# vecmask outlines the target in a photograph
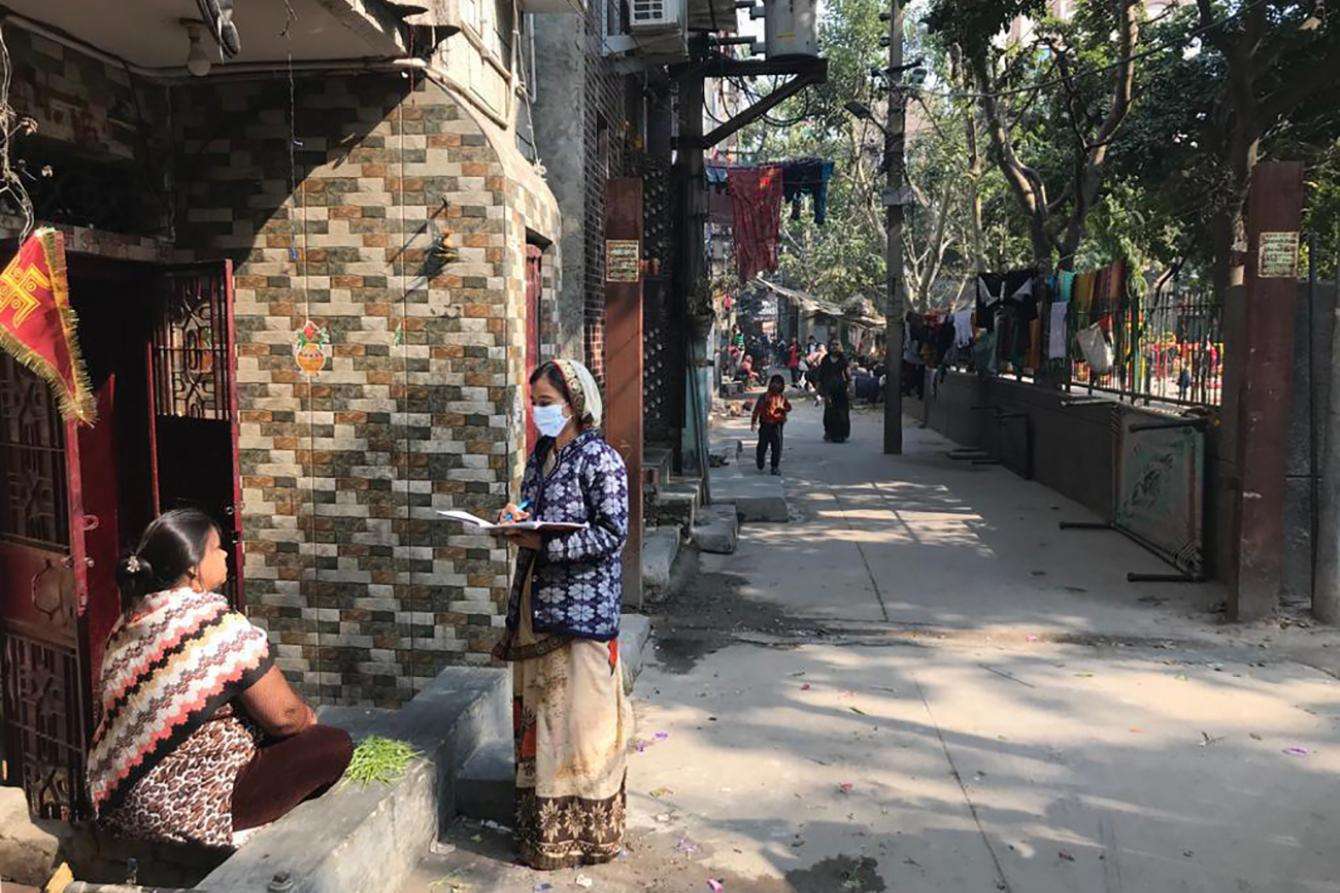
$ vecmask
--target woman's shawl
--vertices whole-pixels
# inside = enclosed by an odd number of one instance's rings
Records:
[[[230,608],[224,596],[182,588],[147,595],[132,614],[121,617],[109,636],[99,683],[100,719],[88,758],[88,782],[95,815],[115,807],[132,786],[201,726],[216,710],[258,681],[272,665],[266,633]]]
[[[543,458],[554,442],[542,438],[527,465],[521,491],[532,506],[535,520],[586,523],[587,528],[570,533],[544,537],[539,553],[520,552],[510,598],[507,629],[518,630],[522,588],[534,560],[532,586],[533,631],[605,641],[618,637],[622,588],[621,552],[627,540],[629,519],[627,471],[622,456],[593,429],[580,433],[557,454],[555,465],[547,475],[543,473]]]

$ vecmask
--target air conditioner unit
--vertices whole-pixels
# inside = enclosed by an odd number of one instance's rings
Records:
[[[686,0],[632,0],[630,12],[629,31],[633,36],[679,32],[685,28],[687,7]]]
[[[688,59],[688,13],[687,0],[631,0],[626,33],[607,35],[603,43],[605,55],[630,54],[616,62],[616,70],[623,64],[626,73],[651,65],[667,64]]]

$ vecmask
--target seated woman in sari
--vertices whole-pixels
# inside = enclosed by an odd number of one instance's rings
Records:
[[[138,838],[221,847],[234,846],[234,833],[273,822],[307,798],[321,794],[341,777],[352,756],[352,743],[346,731],[318,724],[311,708],[292,690],[272,660],[266,634],[237,612],[215,591],[227,581],[227,564],[218,527],[201,511],[184,509],[167,512],[148,526],[135,553],[121,562],[117,570],[123,612],[109,635],[97,691],[100,715],[88,761],[89,790],[97,820],[110,830]]]

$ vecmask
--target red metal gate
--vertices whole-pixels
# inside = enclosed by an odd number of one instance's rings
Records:
[[[162,274],[162,290],[149,349],[150,413],[155,508],[160,512],[180,507],[198,507],[222,524],[230,563],[230,580],[226,592],[235,608],[244,608],[243,551],[238,433],[232,267],[230,260],[168,268]]]
[[[99,424],[89,429],[62,422],[48,386],[6,354],[0,353],[0,698],[0,720],[10,780],[22,783],[34,816],[68,820],[88,814],[83,762],[96,717],[93,696],[105,637],[120,611],[113,573],[120,547],[119,517],[123,502],[116,459],[116,377],[111,375],[98,391]],[[232,603],[242,606],[240,488],[237,457],[237,406],[230,264],[218,263],[165,270],[154,313],[154,329],[145,344],[154,511],[190,504],[202,508],[223,523],[231,542]],[[80,335],[96,340],[97,330]]]
[[[79,465],[79,438],[74,425],[62,422],[47,385],[5,353],[0,355],[0,564],[0,676],[3,680],[3,732],[10,777],[23,785],[34,816],[67,820],[80,816],[86,799],[82,757],[91,723],[87,633],[82,617],[88,600]]]

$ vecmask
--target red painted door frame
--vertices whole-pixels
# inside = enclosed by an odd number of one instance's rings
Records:
[[[643,279],[640,262],[636,281],[611,280],[612,269],[606,269],[605,294],[605,375],[606,407],[605,434],[607,441],[619,451],[627,467],[629,499],[629,535],[623,558],[624,577],[623,590],[625,603],[642,607],[641,555],[643,526],[642,481],[643,430]],[[638,242],[638,260],[642,258],[643,217],[643,181],[639,178],[616,178],[606,182],[605,237],[607,241]]]
[[[529,408],[529,377],[541,361],[541,339],[540,332],[542,288],[542,248],[529,242],[526,246],[525,339],[524,351],[525,372],[527,384],[525,389],[526,407]],[[527,454],[533,451],[538,437],[538,432],[528,411],[525,416]]]

